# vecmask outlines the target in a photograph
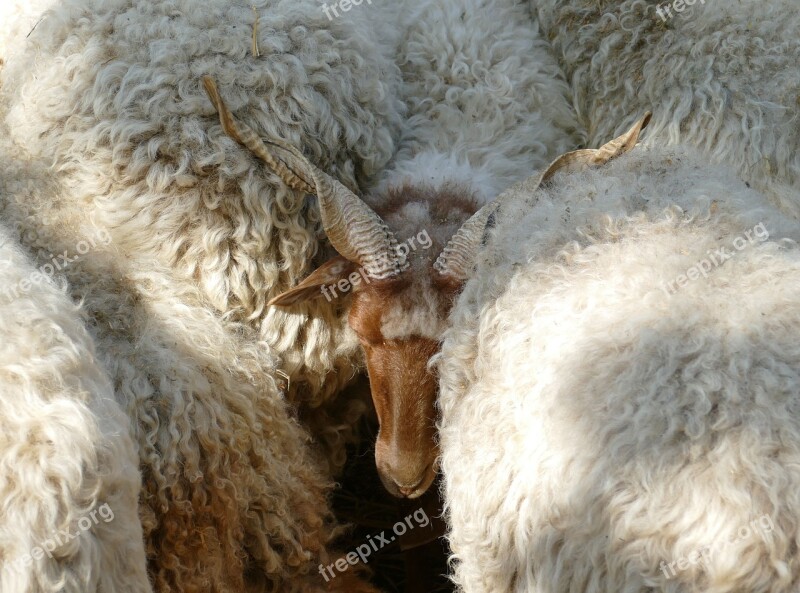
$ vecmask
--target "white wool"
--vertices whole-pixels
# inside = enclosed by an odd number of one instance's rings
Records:
[[[397,339],[406,339],[410,336],[419,336],[438,341],[447,327],[446,320],[439,314],[439,301],[436,290],[428,285],[421,285],[415,291],[409,307],[409,302],[389,302],[381,317],[381,334],[386,340]]]
[[[395,169],[388,173],[392,177],[386,182],[397,186],[405,184],[419,186],[427,186],[438,190],[449,183],[457,183],[474,189],[483,202],[497,195],[496,189],[498,182],[485,167],[473,167],[454,154],[436,152],[432,150],[418,153],[408,160],[397,164]]]
[[[766,197],[747,187],[729,168],[709,164],[689,146],[667,148],[640,147],[599,170],[557,176],[549,190],[532,193],[530,179],[509,191],[476,271],[455,304],[439,359],[442,464],[456,582],[463,593],[670,592],[794,592],[800,577],[797,537],[800,523],[800,352],[796,337],[800,329],[800,226],[772,207]],[[708,544],[719,548],[704,566],[694,561],[666,577],[660,566],[688,558]],[[774,529],[721,547],[743,528],[766,515]],[[686,274],[724,246],[732,253],[728,259],[687,281]],[[665,288],[682,275],[685,281],[674,291]]]
[[[30,34],[41,18],[41,14],[56,2],[56,0],[3,0],[0,4],[0,69],[3,64],[23,47],[25,37]]]
[[[438,364],[441,375],[441,449],[456,580],[463,593],[538,592],[787,592],[796,590],[800,575],[797,534],[800,499],[798,400],[800,353],[795,346],[798,329],[800,178],[800,128],[797,119],[800,14],[791,0],[698,3],[665,23],[654,11],[662,3],[639,0],[531,0],[531,5],[564,70],[591,147],[609,140],[648,110],[655,113],[640,148],[600,171],[557,177],[551,190],[533,194],[533,177],[509,192],[488,245],[453,311]],[[666,578],[661,566],[687,559],[707,545],[715,546],[763,516],[775,526],[769,533],[725,547],[704,566],[692,561]],[[711,260],[724,247],[732,256],[717,265]],[[762,228],[770,234],[767,242],[756,238]]]
[[[532,170],[543,166],[557,155],[573,147],[580,139],[576,117],[569,104],[567,86],[549,46],[542,38],[524,5],[511,0],[425,0],[414,5],[405,22],[406,30],[400,40],[397,60],[403,75],[402,96],[408,111],[399,150],[383,175],[379,190],[409,182],[439,187],[446,182],[469,182],[480,201],[488,201]]]
[[[109,392],[125,414],[126,429],[133,435],[136,456],[131,465],[142,469],[142,483],[125,491],[138,503],[138,524],[144,536],[147,570],[156,590],[164,593],[213,586],[216,590],[322,592],[326,585],[316,569],[320,562],[330,562],[331,514],[326,500],[331,484],[309,448],[310,435],[299,425],[276,381],[276,358],[251,327],[217,316],[197,287],[180,281],[172,271],[156,263],[126,258],[114,243],[97,242],[97,246],[53,275],[68,285],[68,293],[78,304],[96,347],[96,361],[110,381]],[[35,268],[40,270],[61,252],[73,259],[81,241],[103,231],[59,198],[63,190],[41,161],[23,158],[8,146],[0,151],[0,218],[13,226],[17,237],[32,254]],[[106,546],[110,559],[95,554],[81,561],[85,574],[115,574],[130,561],[144,571],[144,558],[129,554],[121,565],[113,556],[119,552],[112,539]],[[17,281],[0,288],[0,296],[15,304],[26,288]],[[49,365],[32,361],[28,375],[45,372]],[[76,590],[98,593],[119,588],[92,589],[92,579]],[[133,541],[130,530],[113,532],[127,542]],[[26,334],[15,335],[13,328],[1,333],[15,339],[28,339]],[[13,588],[21,593],[38,593],[38,588]],[[345,591],[353,583],[343,580],[335,585]],[[66,510],[74,515],[83,511],[77,504]],[[34,525],[31,519],[21,516],[19,522]],[[4,514],[0,528],[8,523]]]
[[[101,232],[110,238],[56,274],[80,308],[103,370],[133,438],[143,486],[124,491],[139,501],[138,513],[150,578],[156,591],[371,591],[351,574],[327,585],[316,567],[331,560],[330,541],[335,529],[327,499],[332,483],[319,457],[329,439],[329,465],[341,464],[344,437],[363,408],[361,401],[318,407],[350,381],[360,362],[355,343],[336,314],[318,303],[298,312],[267,309],[266,301],[304,275],[323,244],[316,203],[284,187],[260,162],[221,131],[214,109],[199,85],[201,74],[212,74],[234,112],[265,136],[279,136],[304,149],[314,161],[352,187],[369,182],[393,153],[402,107],[394,97],[399,73],[376,43],[387,25],[368,26],[359,17],[329,22],[316,2],[258,2],[260,59],[249,55],[254,15],[250,2],[175,0],[65,0],[57,4],[3,68],[0,104],[0,219],[9,224],[38,269],[63,251],[72,257],[85,237]],[[108,573],[112,579],[128,562],[145,571],[144,557],[129,553],[124,560],[108,560],[96,553],[79,559],[86,592],[121,591],[136,584],[96,587],[91,575]],[[317,441],[299,423],[292,397],[317,431]],[[288,371],[291,394],[278,387],[278,370]],[[114,533],[134,546],[130,529]],[[40,589],[27,585],[8,590],[35,593]],[[62,511],[73,516],[82,508],[75,505]]]
[[[85,328],[81,313],[60,287],[37,271],[8,230],[0,225],[0,426],[0,498],[3,510],[0,525],[0,590],[21,593],[82,593],[106,591],[144,593],[152,591],[145,568],[145,548],[137,509],[141,483],[139,462],[128,420],[114,397],[112,382],[100,363],[94,342]],[[4,292],[12,287],[23,288],[14,299]]]
[[[294,285],[313,268],[325,247],[316,200],[284,186],[265,164],[224,134],[199,79],[210,74],[235,116],[266,138],[280,138],[301,148],[315,164],[352,188],[367,187],[396,150],[403,107],[397,97],[400,73],[392,58],[398,33],[391,15],[399,10],[389,5],[360,7],[329,21],[316,0],[165,0],[63,0],[37,27],[2,72],[3,100],[10,106],[7,120],[11,137],[32,155],[53,160],[68,199],[108,230],[126,257],[144,262],[156,261],[173,270],[181,282],[197,284],[216,312],[257,329],[265,342],[281,357],[279,366],[290,378],[292,399],[318,406],[344,387],[361,364],[354,337],[344,330],[344,320],[319,301],[290,311],[266,306],[267,300]],[[260,58],[251,54],[252,33],[257,15]]]
[[[763,190],[793,216],[800,218],[800,69],[796,64],[800,50],[800,14],[796,0],[776,0],[698,1],[665,20],[656,13],[657,6],[673,6],[673,2],[642,0],[529,0],[534,12],[539,17],[544,36],[551,41],[571,86],[575,108],[589,133],[588,146],[597,146],[622,131],[649,109],[654,115],[643,141],[651,145],[693,145],[714,162],[724,162],[735,168],[743,178]]]

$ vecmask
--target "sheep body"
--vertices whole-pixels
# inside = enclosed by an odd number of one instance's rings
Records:
[[[138,512],[150,574],[155,591],[321,591],[327,589],[317,565],[329,562],[328,548],[334,526],[326,499],[331,484],[309,449],[310,437],[293,416],[275,381],[276,359],[251,328],[216,316],[198,288],[179,281],[170,269],[153,262],[146,264],[122,258],[109,233],[107,242],[97,240],[91,250],[53,274],[67,281],[71,298],[81,304],[86,326],[96,345],[98,363],[113,383],[113,396],[125,415],[135,444],[136,463],[142,470],[142,486],[132,485],[126,493],[139,502]],[[17,228],[17,238],[33,256],[37,269],[52,261],[52,254],[64,254],[72,261],[98,231],[91,220],[74,211],[70,201],[60,201],[61,185],[47,173],[46,165],[8,149],[0,153],[0,216]],[[91,559],[91,571],[115,573],[114,565],[99,557]],[[332,583],[335,590],[361,586],[345,577]],[[20,298],[16,285],[2,297]],[[124,525],[112,524],[128,542],[132,535],[122,531]],[[16,339],[14,328],[7,328],[8,339]],[[14,589],[32,593],[37,589]]]
[[[390,155],[400,115],[391,90],[396,71],[372,43],[382,27],[371,29],[359,18],[329,22],[315,2],[258,3],[260,62],[249,55],[254,17],[250,4],[222,2],[69,1],[59,4],[39,22],[22,51],[15,51],[2,70],[3,145],[0,151],[0,215],[18,229],[17,238],[39,267],[61,252],[73,257],[80,243],[99,230],[110,238],[55,274],[67,281],[70,296],[81,306],[102,367],[112,383],[114,397],[127,416],[142,474],[139,509],[150,578],[156,591],[372,591],[349,572],[327,585],[317,567],[330,562],[328,549],[335,528],[326,498],[331,485],[309,436],[275,380],[280,370],[289,371],[292,394],[313,408],[348,381],[359,364],[352,338],[347,339],[333,312],[313,307],[300,314],[265,310],[266,297],[304,271],[320,246],[317,206],[288,190],[224,134],[199,84],[200,74],[213,73],[233,98],[239,113],[308,150],[349,184],[364,183]],[[102,572],[108,567],[95,557],[90,569]],[[335,427],[334,440],[349,428]]]
[[[580,141],[576,117],[568,102],[568,89],[550,48],[523,4],[504,0],[426,1],[409,6],[398,45],[398,61],[403,77],[401,92],[408,114],[398,152],[382,176],[381,189],[406,183],[437,187],[449,181],[466,184],[474,190],[479,201],[484,202],[495,197],[510,185],[526,176],[524,172],[539,168]]]
[[[648,109],[654,113],[646,143],[695,146],[712,161],[725,163],[735,168],[743,178],[764,191],[782,208],[797,218],[800,213],[800,108],[800,74],[795,64],[800,51],[800,14],[793,0],[687,3],[682,12],[666,16],[662,9],[673,4],[641,0],[573,1],[531,0],[531,7],[540,20],[543,33],[550,40],[569,81],[575,107],[588,132],[588,144],[593,147],[626,127],[633,118]]]
[[[488,244],[454,308],[439,359],[442,463],[456,582],[463,592],[669,591],[794,591],[800,578],[800,560],[795,543],[800,505],[800,421],[800,354],[794,337],[800,328],[797,294],[800,289],[800,228],[725,167],[710,164],[689,147],[638,148],[601,170],[557,176],[552,187],[534,194],[529,180],[506,193]],[[766,526],[758,533],[721,547],[754,520]],[[704,546],[717,546],[704,564],[696,562]]]
[[[10,134],[29,154],[54,160],[68,195],[112,234],[115,244],[131,257],[160,261],[184,281],[199,283],[208,301],[218,312],[259,329],[261,337],[281,356],[281,368],[290,378],[291,397],[316,406],[343,388],[359,365],[353,337],[343,332],[341,320],[319,303],[293,313],[265,306],[269,298],[303,277],[321,246],[322,235],[316,202],[284,186],[222,132],[200,83],[202,74],[214,77],[234,111],[264,136],[281,138],[306,150],[312,160],[351,187],[368,184],[394,152],[402,105],[395,97],[400,74],[392,61],[391,7],[352,11],[347,17],[329,20],[314,0],[278,0],[247,2],[175,0],[169,2],[74,0],[58,4],[36,27],[25,46],[2,70]],[[252,55],[252,33],[256,18],[260,58]]]
[[[797,586],[797,446],[796,403],[798,359],[790,337],[796,328],[798,182],[800,177],[796,99],[800,85],[796,68],[798,16],[790,2],[695,3],[688,18],[659,19],[655,3],[632,0],[600,2],[532,0],[531,5],[569,80],[575,106],[592,147],[614,136],[647,109],[654,112],[643,146],[606,170],[560,177],[552,190],[533,194],[534,176],[505,195],[488,244],[452,313],[441,356],[441,446],[457,582],[465,592],[490,591],[788,591]],[[695,561],[677,571],[668,566],[726,538],[759,517],[768,517],[776,527],[762,539],[737,542],[700,567]],[[770,241],[749,240],[763,229]]]
[[[90,591],[148,593],[152,591],[146,574],[144,545],[137,507],[141,479],[138,469],[138,459],[128,420],[114,398],[112,382],[99,361],[93,339],[86,330],[80,310],[70,300],[63,289],[43,275],[24,254],[12,232],[0,226],[0,355],[0,474],[0,498],[3,502],[0,578],[0,591],[84,593]]]

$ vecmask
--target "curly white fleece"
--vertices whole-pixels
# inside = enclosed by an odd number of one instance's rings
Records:
[[[800,226],[777,211],[764,196],[749,188],[729,169],[706,163],[698,152],[682,146],[670,148],[639,148],[603,169],[556,178],[550,190],[533,194],[530,180],[510,190],[475,274],[455,305],[438,364],[441,380],[441,450],[456,583],[464,593],[670,592],[777,593],[796,591],[800,580],[800,352],[797,339],[800,328]],[[766,514],[776,527],[765,539],[754,538],[724,547],[706,567],[696,564],[668,579],[659,564],[687,557],[704,546],[731,539],[741,527]],[[770,240],[754,241],[703,277],[672,292],[663,288],[720,246],[728,246],[762,222]]]
[[[279,137],[303,149],[313,162],[351,187],[366,186],[395,152],[403,107],[397,96],[400,74],[393,60],[395,32],[391,6],[366,8],[330,22],[316,0],[163,0],[66,0],[57,4],[3,68],[2,84],[10,109],[8,120],[11,136],[32,155],[53,159],[68,197],[106,226],[125,256],[142,261],[156,260],[173,269],[181,282],[196,283],[217,312],[258,329],[262,338],[281,356],[280,365],[290,377],[292,397],[318,405],[342,388],[359,365],[355,339],[343,331],[344,321],[319,302],[292,311],[266,307],[267,300],[301,280],[315,264],[314,258],[324,241],[316,201],[285,187],[266,166],[224,134],[199,81],[202,75],[212,75],[234,114],[264,137]],[[251,55],[251,36],[257,14],[259,57]]]
[[[81,304],[85,323],[96,345],[98,363],[110,379],[114,398],[123,411],[135,444],[143,485],[131,485],[126,493],[139,501],[138,516],[144,536],[147,569],[155,590],[164,593],[197,590],[263,592],[274,591],[321,593],[327,587],[316,566],[329,561],[328,545],[334,525],[326,498],[331,484],[309,449],[310,436],[298,423],[275,379],[276,358],[251,327],[217,316],[198,288],[182,281],[169,269],[155,262],[140,262],[125,257],[113,242],[107,246],[99,245],[55,275],[67,281],[70,297]],[[0,218],[17,229],[17,239],[32,253],[36,269],[52,260],[50,254],[75,253],[78,241],[97,232],[92,221],[74,207],[42,161],[24,158],[5,145],[0,152]],[[95,555],[85,561],[85,574],[118,574],[117,559],[125,550],[108,542],[109,559]],[[21,328],[5,327],[2,338],[15,343],[28,337]],[[355,583],[338,578],[332,590],[348,591]],[[120,522],[118,536],[131,542],[131,532]],[[32,361],[26,376],[46,371]],[[78,588],[73,591],[99,593],[108,589]],[[37,593],[36,587],[12,590]],[[83,507],[64,510],[77,515]],[[0,529],[9,519],[3,514]]]
[[[665,21],[655,12],[659,5],[669,7],[674,3],[652,0],[528,0],[539,20],[545,37],[550,40],[569,81],[575,107],[589,135],[589,146],[596,146],[623,131],[646,110],[654,111],[645,142],[651,145],[694,145],[713,161],[727,163],[793,215],[800,217],[800,128],[800,14],[796,0],[710,0],[694,3]]]
[[[0,291],[0,477],[2,516],[0,523],[0,591],[24,593],[151,592],[145,565],[145,550],[137,506],[141,483],[139,462],[127,417],[114,398],[113,384],[102,365],[80,312],[61,287],[44,278],[14,298]],[[11,232],[0,224],[0,287],[26,286],[36,271]],[[102,506],[102,519],[96,514]]]
[[[54,7],[0,71],[4,125],[0,130],[0,218],[18,229],[18,239],[40,266],[98,229],[110,233],[111,245],[90,252],[63,271],[73,300],[80,302],[102,366],[133,433],[142,475],[139,511],[150,577],[157,591],[275,591],[370,590],[348,576],[326,585],[316,566],[329,562],[328,544],[334,527],[326,497],[331,484],[310,447],[315,445],[276,383],[276,369],[290,371],[292,395],[314,407],[349,381],[358,363],[357,349],[335,313],[317,304],[303,311],[266,310],[265,300],[298,280],[312,264],[322,238],[316,204],[287,189],[250,154],[222,133],[215,112],[197,82],[203,73],[214,76],[234,112],[265,135],[278,135],[306,149],[314,161],[352,186],[367,181],[393,153],[402,107],[394,97],[399,73],[376,42],[384,28],[353,18],[329,22],[315,1],[257,2],[260,59],[249,55],[254,14],[249,2],[178,0],[65,0]],[[331,422],[318,433],[343,451],[339,438],[348,428]],[[117,574],[95,555],[85,570]]]
[[[574,148],[581,139],[575,114],[569,103],[568,88],[549,45],[541,36],[525,5],[515,0],[425,0],[409,4],[400,39],[397,60],[403,75],[401,94],[409,112],[399,150],[382,177],[381,188],[408,182],[436,187],[448,182],[468,183],[480,201],[488,200],[564,151]]]

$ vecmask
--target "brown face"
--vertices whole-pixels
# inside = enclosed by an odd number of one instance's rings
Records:
[[[435,376],[428,368],[429,359],[439,350],[439,341],[430,335],[424,336],[414,332],[414,327],[393,327],[390,317],[393,310],[403,309],[404,296],[413,293],[415,287],[408,281],[397,280],[360,287],[354,294],[348,322],[358,336],[366,356],[372,396],[380,424],[380,428],[376,444],[376,464],[383,484],[393,496],[415,498],[426,492],[436,476],[438,451],[436,441],[436,401],[438,386]],[[442,311],[431,311],[431,315],[440,315]]]
[[[324,294],[350,298],[349,325],[357,335],[365,353],[372,396],[380,426],[376,446],[376,465],[383,484],[390,493],[398,497],[417,498],[427,490],[435,478],[438,449],[436,442],[436,401],[438,386],[435,376],[428,368],[429,359],[438,351],[441,330],[457,287],[448,285],[437,279],[432,269],[415,274],[411,270],[394,279],[371,281],[360,275],[354,264],[341,257],[335,257],[312,273],[306,280],[277,298],[275,304],[288,305]],[[339,282],[351,281],[348,289],[342,289]],[[335,293],[337,285],[342,292]]]

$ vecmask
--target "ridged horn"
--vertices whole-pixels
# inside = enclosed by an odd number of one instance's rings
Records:
[[[342,184],[310,163],[297,148],[279,140],[263,141],[248,125],[236,121],[221,98],[214,80],[204,75],[202,82],[209,97],[219,115],[220,122],[225,133],[247,148],[266,163],[289,187],[317,196],[319,201],[322,224],[331,243],[340,255],[364,268],[370,278],[381,279],[397,275],[404,269],[405,261],[398,253],[396,239],[384,222],[367,204]]]
[[[502,204],[502,199],[498,198],[484,206],[468,219],[452,237],[434,263],[434,269],[441,275],[460,281],[466,281],[470,276],[474,268],[476,255],[483,241],[488,224]],[[631,150],[637,144],[640,133],[649,124],[652,113],[648,112],[632,126],[628,131],[597,149],[582,149],[563,154],[554,160],[540,176],[534,187],[534,191],[551,180],[558,171],[572,172],[602,165]]]

